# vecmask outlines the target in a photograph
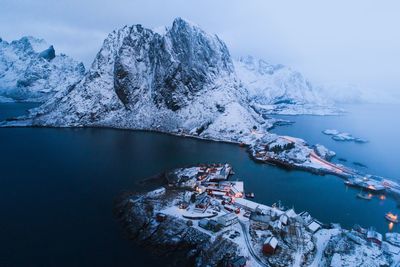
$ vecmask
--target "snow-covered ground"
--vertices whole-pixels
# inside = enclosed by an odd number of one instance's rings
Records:
[[[251,104],[258,112],[268,114],[276,114],[295,115],[302,114],[325,115],[337,114],[339,110],[333,107],[332,102],[327,99],[320,91],[315,89],[313,85],[300,73],[280,64],[273,65],[261,59],[257,59],[250,56],[246,56],[233,61],[235,66],[236,73],[242,85],[248,92]]]
[[[134,210],[138,209],[139,203],[155,202],[153,208],[146,208],[153,211],[151,216],[165,215],[180,221],[182,225],[192,228],[208,237],[209,242],[220,244],[221,240],[227,240],[230,248],[234,248],[235,257],[243,256],[249,266],[308,266],[312,267],[335,266],[397,266],[400,259],[400,244],[396,243],[399,238],[397,234],[386,234],[386,240],[381,245],[377,245],[366,233],[343,229],[338,225],[331,224],[333,228],[321,228],[322,224],[313,218],[306,212],[298,214],[292,209],[286,211],[240,198],[235,198],[232,204],[241,210],[237,213],[231,213],[236,220],[233,224],[221,225],[219,229],[213,228],[203,224],[200,227],[200,219],[208,217],[216,223],[221,222],[220,218],[232,212],[224,208],[224,204],[219,196],[207,195],[198,191],[200,185],[209,181],[198,179],[205,169],[213,169],[214,166],[182,168],[169,172],[187,176],[187,180],[193,179],[197,181],[198,186],[193,185],[192,189],[182,189],[181,183],[171,184],[166,188],[160,188],[140,196],[134,200]],[[275,252],[271,254],[266,254],[263,249],[264,243],[271,236],[277,239],[277,246]],[[203,203],[204,196],[210,200],[209,205],[204,209],[199,209],[196,203]],[[163,222],[151,223],[150,229],[141,229],[144,233],[160,227]],[[162,227],[174,227],[170,222]],[[181,203],[187,203],[187,207],[182,208]],[[167,242],[164,237],[160,242]],[[225,254],[224,249],[220,253]]]
[[[56,54],[53,46],[49,45],[42,39],[31,37],[22,37],[21,39],[10,42],[0,39],[0,102],[8,101],[28,101],[43,102],[47,100],[57,92],[66,90],[77,82],[83,77],[85,70],[83,64],[75,61],[71,58],[63,54]]]
[[[353,141],[359,143],[365,143],[369,141],[356,137],[355,137],[349,133],[345,132],[341,132],[335,129],[327,129],[321,132],[323,133],[323,134],[331,136],[333,140],[338,141]]]

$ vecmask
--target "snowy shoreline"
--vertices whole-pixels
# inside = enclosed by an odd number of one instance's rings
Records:
[[[241,198],[243,193],[234,196],[229,193],[221,199],[218,191],[237,192],[236,183],[228,180],[230,171],[217,182],[208,182],[208,179],[214,179],[226,164],[205,164],[171,170],[158,177],[164,179],[164,185],[150,192],[138,193],[125,193],[115,205],[115,214],[130,238],[136,242],[149,248],[151,252],[175,260],[170,264],[178,266],[189,263],[193,266],[202,266],[215,265],[241,258],[251,266],[319,266],[323,264],[331,266],[340,266],[346,264],[358,265],[363,263],[393,266],[400,260],[400,235],[386,234],[386,241],[376,231],[357,228],[346,230],[335,224],[323,224],[310,216],[308,212],[297,213],[292,209],[286,210],[261,204]],[[272,237],[275,241],[275,248],[272,253],[266,252],[265,245]],[[223,218],[228,217],[234,220],[232,224],[225,224]],[[296,228],[302,234],[293,236],[292,228]],[[206,200],[208,207],[198,206]],[[207,227],[204,223],[212,222],[214,226]],[[211,220],[204,217],[210,217],[208,213],[213,214]],[[227,205],[222,199],[232,202]]]

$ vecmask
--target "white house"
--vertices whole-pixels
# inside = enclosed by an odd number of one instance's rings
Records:
[[[237,223],[238,219],[238,217],[233,213],[229,213],[222,215],[217,218],[217,222],[225,227],[226,227],[233,224]]]

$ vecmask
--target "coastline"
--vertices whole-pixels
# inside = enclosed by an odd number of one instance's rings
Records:
[[[235,212],[230,209],[213,190],[222,190],[215,182],[211,182],[224,164],[211,165],[203,164],[164,172],[165,184],[155,190],[143,193],[132,193],[121,196],[115,207],[116,216],[127,232],[128,236],[135,242],[145,247],[154,254],[170,259],[179,255],[179,262],[171,262],[172,266],[202,266],[223,264],[243,257],[250,266],[317,266],[321,264],[333,264],[339,259],[344,264],[365,263],[364,257],[368,254],[368,263],[373,264],[381,263],[393,267],[400,258],[400,254],[396,254],[400,247],[377,238],[378,246],[362,227],[346,230],[335,224],[324,224],[313,218],[306,212],[296,213],[293,208],[286,210],[268,206],[247,200],[240,195],[233,196],[228,192],[222,199],[231,199],[229,204],[238,208]],[[221,225],[218,229],[204,228],[201,224],[209,210],[216,214],[207,220],[221,223],[221,218],[228,216],[236,218],[232,225]],[[277,246],[273,253],[265,253],[264,246],[269,237],[276,238]],[[226,186],[235,186],[235,182],[230,182],[228,176],[216,183]],[[210,204],[203,210],[198,208],[196,203],[202,203],[204,198],[208,198]],[[301,234],[297,237],[290,232],[293,227]],[[202,215],[198,218],[186,216],[186,213]],[[367,231],[371,234],[376,232],[372,230]],[[173,178],[166,173],[173,173]],[[183,208],[181,204],[187,202]],[[388,241],[392,240],[389,234]],[[207,176],[204,178],[204,170]]]
[[[127,131],[151,132],[186,138],[191,138],[209,142],[217,142],[229,144],[234,144],[245,148],[251,159],[260,164],[269,164],[289,170],[300,170],[309,172],[318,175],[325,175],[330,174],[345,180],[350,180],[356,177],[363,177],[367,176],[351,168],[341,165],[337,165],[328,161],[323,159],[314,153],[313,150],[304,140],[294,137],[276,135],[268,132],[260,133],[261,137],[256,137],[256,139],[250,142],[243,142],[239,140],[227,140],[223,138],[208,136],[206,137],[193,135],[177,131],[176,132],[159,129],[147,128],[132,128],[124,126],[100,124],[73,126],[54,126],[48,125],[16,124],[7,125],[7,120],[0,121],[0,128],[28,127],[29,128],[59,128],[82,129],[99,128],[120,130]],[[308,164],[299,164],[295,163],[290,159],[284,157],[266,156],[262,158],[257,156],[257,149],[260,145],[260,140],[265,137],[274,136],[275,135],[279,139],[284,139],[287,141],[292,142],[301,149],[308,150],[309,158],[312,153],[319,157],[317,160],[339,168],[346,171],[336,171],[324,165],[316,166]],[[390,179],[384,179],[386,188],[390,196],[400,205],[400,184]],[[20,123],[22,118],[26,121],[26,117],[19,117],[11,119]],[[371,181],[379,183],[379,181],[371,177],[368,177]],[[261,146],[265,147],[266,143],[261,143]],[[264,153],[268,153],[268,151],[261,151]],[[279,119],[277,122],[279,125]]]

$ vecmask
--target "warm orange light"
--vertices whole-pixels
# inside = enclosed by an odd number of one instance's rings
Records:
[[[368,198],[372,198],[373,195],[370,193],[368,194]]]
[[[389,231],[391,231],[392,230],[394,225],[393,222],[390,222],[389,225]]]
[[[372,190],[375,190],[375,187],[371,185],[369,185],[368,188]]]
[[[242,193],[236,193],[235,196],[237,198],[242,198],[243,197]]]
[[[393,214],[389,212],[387,215],[388,217],[389,218],[393,220],[397,220],[397,218],[398,216]]]
[[[386,199],[385,195],[380,195],[379,199],[380,197],[380,200],[385,200]]]

